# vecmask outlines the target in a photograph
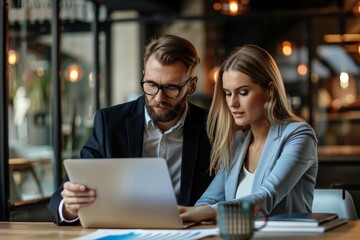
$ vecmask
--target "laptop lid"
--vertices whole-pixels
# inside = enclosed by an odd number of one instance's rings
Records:
[[[73,182],[84,184],[89,188],[96,190],[96,200],[92,205],[79,210],[79,216],[82,226],[86,228],[151,228],[174,229],[183,228],[183,224],[177,209],[177,202],[168,170],[166,162],[163,158],[123,158],[119,159],[65,159],[64,164],[65,168],[70,179]]]

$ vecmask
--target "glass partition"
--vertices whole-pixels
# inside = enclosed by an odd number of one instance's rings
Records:
[[[14,203],[51,196],[55,189],[53,172],[54,164],[54,152],[52,140],[53,121],[51,113],[54,99],[52,84],[52,60],[51,56],[53,37],[51,33],[52,1],[10,1],[9,8],[9,110],[9,158],[11,203]],[[61,47],[61,95],[62,117],[62,158],[79,157],[79,150],[89,134],[94,110],[94,79],[92,75],[93,43],[93,37],[91,33],[91,22],[93,21],[91,1],[79,0],[75,1],[60,1]]]
[[[53,153],[50,136],[51,132],[51,118],[50,114],[51,92],[51,67],[50,69],[51,50],[50,45],[40,40],[41,36],[49,33],[49,22],[38,23],[30,22],[26,16],[18,14],[20,12],[27,13],[17,6],[10,4],[9,15],[14,17],[10,19],[9,36],[9,120],[9,148],[10,190],[12,203],[22,201],[48,196],[53,190],[53,181],[51,172],[53,159]]]

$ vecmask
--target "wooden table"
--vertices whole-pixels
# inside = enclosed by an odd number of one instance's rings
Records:
[[[35,240],[50,239],[70,239],[82,236],[97,230],[95,229],[84,229],[80,226],[57,226],[52,223],[48,222],[0,222],[0,238],[9,240],[16,239],[31,239]],[[304,239],[343,240],[352,240],[360,238],[360,219],[355,221],[350,221],[346,224],[324,233],[266,233],[256,232],[252,239],[292,239]],[[222,239],[219,237],[210,237],[211,240]]]

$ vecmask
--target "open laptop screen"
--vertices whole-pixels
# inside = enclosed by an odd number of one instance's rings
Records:
[[[90,206],[80,209],[79,216],[82,226],[86,228],[158,228],[167,229],[171,228],[175,229],[184,228],[177,209],[177,204],[173,187],[171,181],[166,162],[163,158],[120,158],[118,159],[65,159],[64,165],[70,179],[73,182],[84,184],[89,188],[96,190],[96,201]]]

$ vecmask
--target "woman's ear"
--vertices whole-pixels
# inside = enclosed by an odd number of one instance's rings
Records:
[[[270,82],[268,85],[267,94],[268,96],[268,100],[272,98],[274,90],[274,86],[275,87],[273,82]]]

